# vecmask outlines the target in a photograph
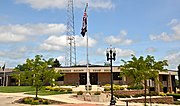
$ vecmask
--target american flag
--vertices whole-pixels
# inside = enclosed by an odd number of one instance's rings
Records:
[[[87,4],[84,12],[82,26],[81,33],[84,38],[86,31],[87,33],[87,15],[86,10],[88,5]]]

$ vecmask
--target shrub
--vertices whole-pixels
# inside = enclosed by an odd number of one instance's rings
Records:
[[[174,101],[175,100],[180,99],[180,94],[167,94],[167,96],[173,96]]]
[[[60,88],[60,92],[65,92],[66,90],[64,88]]]
[[[38,105],[39,104],[39,100],[34,100],[29,104],[34,105]]]
[[[48,100],[44,100],[43,99],[42,104],[49,104],[49,101]]]
[[[124,90],[125,88],[124,87],[120,87],[120,90]]]
[[[60,91],[61,89],[57,87],[53,88],[53,91]]]
[[[71,87],[70,89],[69,87],[67,90],[68,93],[71,93],[72,91]]]
[[[136,89],[139,90],[145,88],[141,85],[138,85],[134,86],[128,86],[127,88],[128,90],[132,89],[132,90]]]
[[[158,92],[152,91],[150,92],[151,96],[158,96],[159,95]]]
[[[159,93],[160,96],[166,96],[166,94],[162,92],[163,93]]]
[[[100,95],[102,93],[99,91],[97,91],[93,94],[96,95]]]
[[[77,95],[83,95],[83,91],[79,91],[78,90]]]
[[[104,91],[110,91],[110,87],[106,87],[105,86]]]
[[[53,88],[51,86],[47,86],[46,85],[45,90],[49,90]]]
[[[106,84],[103,86],[112,86],[110,84]]]
[[[32,101],[33,100],[29,98],[25,98],[23,101],[23,103],[28,104],[30,104]]]

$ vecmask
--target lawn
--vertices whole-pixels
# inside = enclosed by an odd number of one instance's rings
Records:
[[[25,94],[28,94],[35,95],[35,88],[30,86],[6,86],[4,87],[0,86],[0,92],[3,93],[12,93],[25,92]],[[50,95],[63,94],[67,94],[67,92],[61,92],[53,91],[49,91],[45,90],[45,87],[41,87],[43,88],[38,92],[38,95],[42,95],[40,96],[46,95]]]
[[[30,86],[6,86],[4,87],[0,86],[0,92],[5,93],[11,93],[24,92],[34,91],[36,89]]]
[[[67,92],[62,92],[52,91],[40,90],[38,93],[38,95],[45,96],[46,95],[50,95],[63,94],[67,94]],[[35,95],[35,91],[29,91],[31,92],[26,92],[25,94]]]

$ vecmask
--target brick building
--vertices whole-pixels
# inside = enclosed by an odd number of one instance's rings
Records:
[[[55,71],[59,71],[65,75],[63,76],[58,78],[57,83],[59,83],[61,85],[85,85],[87,81],[86,66],[76,66],[72,67],[65,67],[55,68]],[[159,72],[159,80],[162,84],[164,86],[160,86],[160,84],[156,84],[153,80],[148,81],[148,86],[150,86],[152,90],[160,92],[169,92],[176,91],[175,82],[175,76],[177,76],[177,71],[172,71],[170,70],[166,72]],[[90,83],[93,85],[99,85],[110,84],[110,78],[111,74],[110,71],[110,67],[106,66],[91,65],[89,66],[90,78]],[[126,85],[130,85],[130,82],[133,80],[128,77],[122,76],[124,77],[119,77],[119,75],[120,71],[119,66],[113,66],[113,83],[115,84]],[[12,69],[6,69],[5,76],[5,86],[11,86],[16,85],[15,79],[12,78],[11,75],[13,73]],[[1,69],[0,71],[0,84],[2,87],[3,83],[4,73]]]

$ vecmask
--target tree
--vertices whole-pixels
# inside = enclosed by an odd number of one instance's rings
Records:
[[[164,66],[168,66],[167,61],[168,60],[159,61],[155,61],[154,57],[149,55],[148,54],[146,58],[145,58],[142,56],[141,56],[138,58],[133,55],[132,56],[131,61],[126,61],[122,60],[124,64],[125,65],[121,65],[121,68],[120,68],[122,72],[121,71],[121,75],[124,75],[132,78],[135,80],[131,83],[138,84],[143,84],[145,88],[144,90],[145,96],[145,100],[144,102],[146,106],[146,94],[147,84],[147,80],[151,79],[153,78],[157,83],[158,79],[159,71],[166,71],[168,70],[164,69]]]
[[[57,59],[55,59],[55,61],[53,63],[53,67],[60,67],[61,65]]]
[[[179,89],[180,87],[180,63],[178,66],[178,73],[179,85]]]
[[[53,62],[52,60],[54,59],[50,58],[47,62],[45,59],[42,59],[43,56],[41,55],[37,55],[36,54],[35,59],[27,59],[25,64],[19,65],[14,69],[17,73],[13,75],[16,79],[21,81],[21,83],[30,85],[34,87],[35,87],[36,94],[36,98],[37,98],[38,92],[42,87],[44,85],[48,83],[53,84],[55,83],[55,79],[56,79],[62,75],[60,73],[55,71],[54,68],[50,68],[51,65],[52,67]]]

